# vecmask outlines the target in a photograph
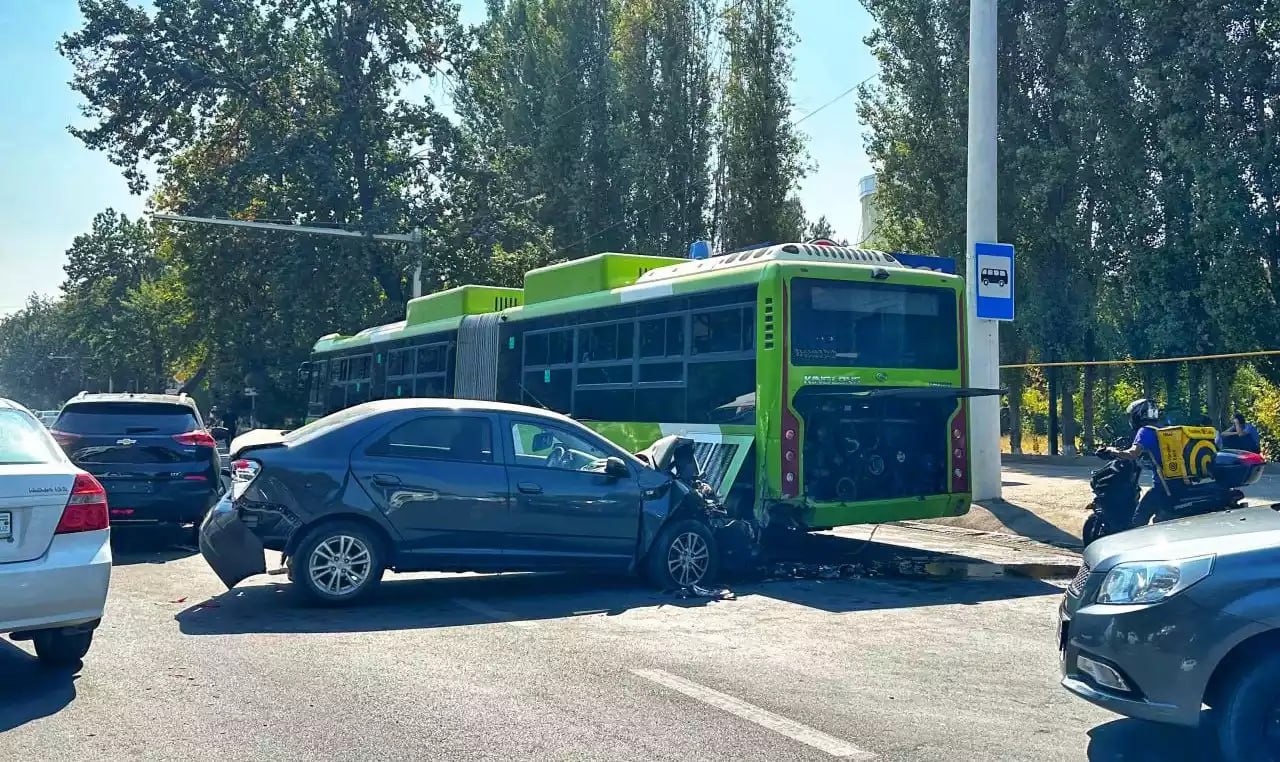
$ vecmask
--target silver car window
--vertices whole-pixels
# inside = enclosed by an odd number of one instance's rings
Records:
[[[45,428],[32,416],[22,411],[13,409],[0,409],[0,465],[22,465],[52,463],[57,463],[63,460],[60,450]]]

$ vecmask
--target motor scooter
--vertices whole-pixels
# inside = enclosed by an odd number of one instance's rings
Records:
[[[1092,472],[1090,482],[1093,498],[1087,507],[1090,512],[1082,530],[1082,540],[1086,546],[1098,538],[1153,522],[1161,522],[1235,508],[1244,507],[1244,494],[1240,488],[1254,484],[1260,479],[1265,461],[1260,454],[1238,450],[1217,450],[1207,464],[1207,476],[1182,480],[1164,478],[1151,460],[1145,456],[1141,461],[1126,461],[1107,454],[1105,449],[1099,449],[1096,455],[1108,461],[1105,466]],[[1143,463],[1149,466],[1154,475],[1152,490],[1160,490],[1164,497],[1140,497],[1139,479]],[[1146,503],[1146,510],[1139,510]]]

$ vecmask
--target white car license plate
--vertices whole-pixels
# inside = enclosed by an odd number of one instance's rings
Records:
[[[0,539],[9,539],[12,534],[12,516],[11,512],[0,512]]]

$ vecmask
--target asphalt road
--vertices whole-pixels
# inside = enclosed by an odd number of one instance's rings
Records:
[[[736,601],[683,600],[651,591],[631,580],[547,575],[389,575],[378,600],[359,609],[327,610],[302,607],[279,577],[258,577],[227,593],[199,557],[187,550],[158,552],[122,535],[106,619],[79,674],[42,671],[23,645],[0,640],[0,759],[379,759],[621,759],[1158,760],[1206,759],[1198,734],[1121,719],[1069,696],[1058,687],[1054,616],[1061,589],[1047,582],[1020,578],[968,581],[886,578],[745,581],[735,585]],[[843,553],[876,555],[884,549],[841,538]]]

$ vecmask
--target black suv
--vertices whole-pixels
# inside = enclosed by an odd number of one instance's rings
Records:
[[[205,428],[195,402],[186,395],[130,394],[81,394],[66,403],[50,431],[75,464],[95,476],[107,490],[111,524],[197,524],[221,494],[221,460],[212,434]]]

